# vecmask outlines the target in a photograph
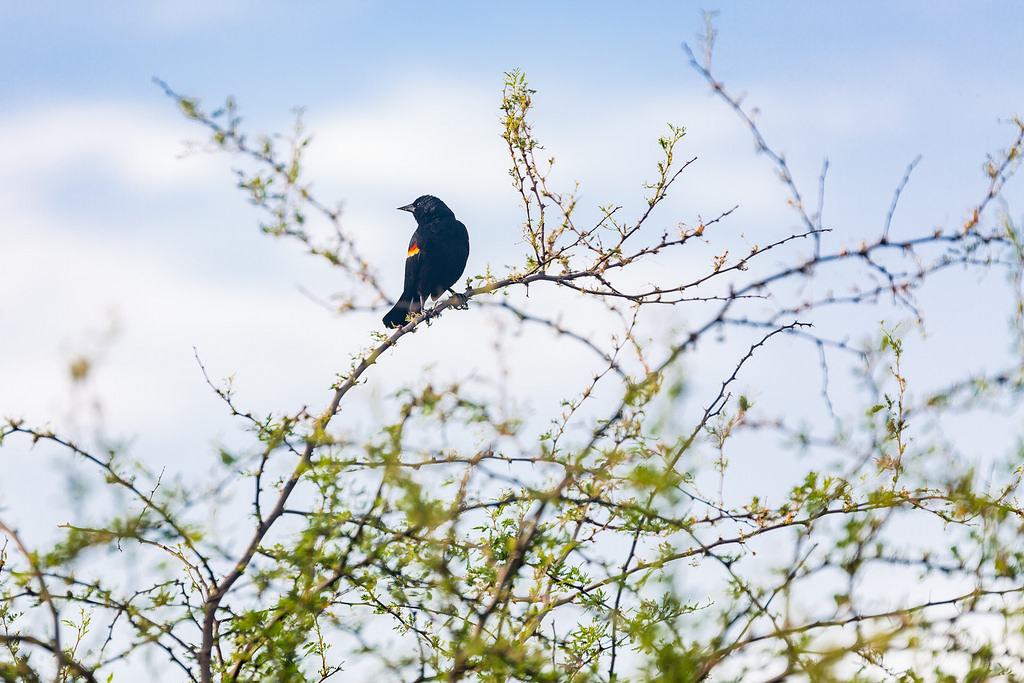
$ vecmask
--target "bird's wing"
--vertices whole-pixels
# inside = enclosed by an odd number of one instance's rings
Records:
[[[418,286],[418,282],[421,265],[420,250],[422,240],[418,230],[410,240],[406,258],[405,271],[404,289],[402,298],[410,301],[419,297]]]

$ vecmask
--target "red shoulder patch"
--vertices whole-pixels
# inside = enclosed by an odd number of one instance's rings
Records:
[[[419,248],[417,244],[413,243],[409,248],[407,255],[407,258],[413,257],[419,253]]]

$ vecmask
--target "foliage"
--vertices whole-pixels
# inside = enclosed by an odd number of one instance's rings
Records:
[[[175,666],[169,677],[193,681],[323,681],[355,671],[401,681],[986,680],[1024,680],[1020,478],[1024,462],[1018,448],[980,474],[958,441],[932,427],[949,417],[1018,410],[1024,355],[1021,237],[1007,214],[994,212],[1024,148],[1024,121],[1011,144],[986,162],[987,190],[959,224],[896,236],[890,228],[905,176],[882,229],[852,249],[831,238],[820,207],[810,211],[785,159],[767,143],[750,112],[710,73],[711,31],[702,62],[690,62],[747,127],[785,185],[797,225],[758,244],[738,243],[727,230],[732,212],[664,229],[659,206],[696,160],[679,158],[685,128],[670,125],[640,212],[629,218],[619,205],[601,207],[596,222],[582,218],[576,191],[556,190],[531,123],[534,94],[521,72],[507,73],[501,108],[513,187],[522,201],[525,255],[520,266],[469,280],[469,315],[501,315],[572,343],[590,357],[591,379],[539,430],[533,416],[510,414],[487,395],[457,384],[410,383],[369,441],[350,440],[342,398],[360,396],[386,351],[460,302],[456,297],[438,303],[409,329],[375,337],[333,385],[326,406],[258,417],[242,408],[229,387],[210,386],[253,435],[255,455],[222,454],[224,473],[252,493],[244,543],[196,520],[195,510],[231,509],[224,491],[168,483],[120,450],[86,446],[11,418],[0,431],[0,445],[47,444],[87,464],[128,502],[97,523],[70,525],[54,548],[31,548],[0,518],[0,679],[122,680],[121,667],[155,652]],[[263,231],[298,243],[348,276],[338,315],[382,305],[387,295],[336,210],[318,201],[303,174],[302,154],[311,142],[299,119],[283,155],[277,137],[248,140],[233,101],[213,113],[162,84],[188,117],[211,130],[210,146],[249,161],[237,184],[267,216]],[[959,376],[960,364],[945,364],[939,388],[916,389],[905,346],[926,318],[917,296],[944,271],[964,280],[1005,272],[1015,353],[1006,367],[988,374]],[[776,351],[791,355],[822,378],[808,399],[820,408],[808,423],[785,401],[767,401],[739,381],[761,358]],[[752,495],[725,494],[738,458],[763,474],[784,465],[797,471],[786,491],[772,491],[770,481],[747,483]],[[880,310],[898,317],[862,346],[824,321]],[[593,306],[602,331],[534,304],[538,292],[564,293],[569,306]],[[843,388],[860,406],[840,415],[833,406],[836,369],[858,367],[859,385]],[[712,387],[687,381],[687,368],[726,358]],[[665,330],[666,311],[686,310],[684,329]],[[124,560],[141,569],[125,580],[109,567]],[[985,435],[973,429],[967,440],[985,443]]]

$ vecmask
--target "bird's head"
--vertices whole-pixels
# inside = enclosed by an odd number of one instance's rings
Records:
[[[423,195],[418,198],[412,203],[398,208],[398,209],[411,212],[419,224],[445,214],[453,214],[449,208],[439,199],[431,195]]]

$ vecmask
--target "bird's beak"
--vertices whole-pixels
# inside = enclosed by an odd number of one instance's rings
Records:
[[[400,210],[412,212],[414,211],[414,203],[405,206],[399,207],[398,206],[398,210]]]

